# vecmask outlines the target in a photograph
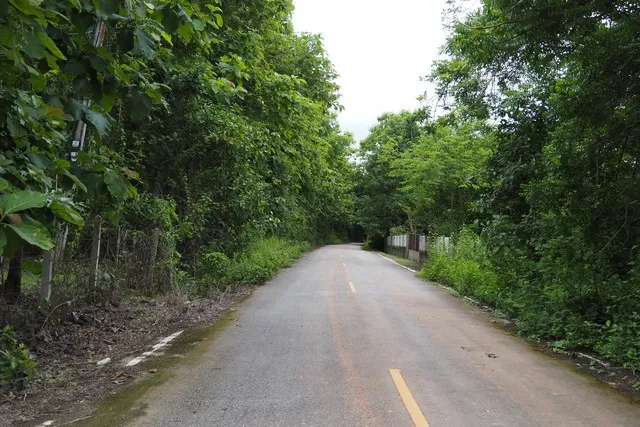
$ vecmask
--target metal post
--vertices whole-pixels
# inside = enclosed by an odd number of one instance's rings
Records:
[[[77,162],[78,153],[84,149],[87,126],[85,122],[80,118],[76,124],[76,128],[72,138],[69,156],[69,160],[73,163]],[[95,47],[101,46],[103,42],[106,30],[106,25],[104,21],[97,21],[92,41],[92,45]],[[84,99],[82,103],[86,108],[89,104],[89,99]]]
[[[101,241],[101,231],[102,219],[100,215],[97,215],[95,219],[92,242],[90,260],[89,288],[96,288],[97,284],[99,267],[100,245]]]
[[[44,251],[43,254],[42,268],[41,279],[41,301],[50,301],[52,289],[51,285],[53,276],[53,264],[54,256],[51,251]]]

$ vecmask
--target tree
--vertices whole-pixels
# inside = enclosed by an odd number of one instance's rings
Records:
[[[0,123],[3,151],[1,160],[0,197],[0,252],[11,258],[23,244],[32,244],[48,251],[54,247],[50,234],[54,217],[81,227],[83,221],[77,193],[104,188],[114,197],[126,197],[132,190],[125,177],[128,171],[123,165],[112,162],[107,152],[98,150],[85,151],[73,166],[65,156],[69,148],[66,132],[69,122],[81,120],[89,124],[98,143],[108,135],[113,123],[110,112],[118,103],[132,120],[144,119],[149,113],[153,102],[161,102],[163,85],[154,81],[148,66],[170,56],[173,34],[186,41],[196,40],[203,46],[211,42],[209,29],[218,29],[217,7],[211,5],[205,14],[196,3],[167,1],[146,2],[139,0],[124,2],[116,0],[76,0],[32,2],[24,0],[0,1],[0,79],[4,84],[0,90]],[[105,22],[108,38],[103,46],[95,47],[87,34],[96,31],[98,22]],[[20,288],[16,278],[6,290],[14,300]]]
[[[452,32],[445,46],[449,57],[436,65],[432,76],[439,85],[439,94],[449,99],[465,115],[482,119],[491,118],[497,125],[497,147],[488,164],[487,177],[490,185],[481,200],[485,221],[483,228],[493,261],[504,279],[524,332],[587,344],[626,363],[638,363],[638,346],[626,338],[638,332],[637,311],[633,306],[640,300],[637,264],[640,235],[638,170],[639,90],[635,84],[640,70],[630,59],[638,55],[639,6],[628,2],[577,1],[484,1],[481,8],[452,23]]]
[[[360,158],[359,173],[356,186],[356,201],[358,222],[364,229],[368,239],[381,245],[381,238],[388,234],[390,227],[402,224],[410,220],[403,195],[396,190],[401,186],[400,178],[391,175],[393,161],[414,145],[425,130],[428,113],[423,110],[413,112],[404,111],[398,114],[384,114],[378,118],[378,123],[371,130],[370,135],[361,142],[358,154]]]
[[[455,117],[447,116],[437,122],[433,131],[422,135],[416,143],[393,161],[390,175],[399,178],[402,184],[399,189],[404,198],[404,206],[413,224],[413,229],[426,230],[433,234],[449,236],[455,234],[466,224],[473,222],[476,209],[475,204],[481,189],[485,186],[485,169],[487,160],[492,152],[494,141],[491,128],[479,122],[468,122],[456,123]]]

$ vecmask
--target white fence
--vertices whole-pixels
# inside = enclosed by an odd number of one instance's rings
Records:
[[[387,247],[409,249],[410,235],[405,234],[401,235],[386,236],[385,243]],[[435,243],[437,248],[444,251],[449,252],[452,248],[450,237],[444,236],[438,236]],[[426,235],[419,235],[419,245],[418,243],[419,252],[428,252],[431,241]]]
[[[387,236],[386,239],[386,244],[389,246],[399,248],[407,248],[409,243],[409,235],[406,234],[404,235]]]

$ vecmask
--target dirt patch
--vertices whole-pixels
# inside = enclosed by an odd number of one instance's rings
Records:
[[[36,296],[32,301],[21,301],[20,307],[7,307],[8,318],[7,323],[14,325],[21,340],[27,345],[38,364],[39,377],[29,382],[14,382],[0,387],[0,425],[30,425],[51,418],[59,418],[61,414],[86,413],[99,401],[126,387],[149,368],[143,363],[127,368],[122,361],[149,350],[159,339],[175,332],[213,324],[234,304],[249,296],[256,287],[244,287],[232,293],[220,294],[213,298],[191,301],[177,295],[154,298],[130,298],[117,305],[107,303],[91,305],[79,308],[77,303],[64,303],[48,313],[39,308]],[[108,363],[100,365],[106,358],[111,359]]]

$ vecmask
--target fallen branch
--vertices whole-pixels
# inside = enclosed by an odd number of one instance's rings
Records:
[[[57,306],[53,308],[49,314],[47,316],[40,330],[40,332],[42,332],[52,314],[60,307],[64,305],[71,306],[71,304],[73,301],[74,300],[69,300],[57,305]]]
[[[602,366],[609,367],[611,366],[607,363],[603,361],[589,355],[580,352],[576,352],[574,353],[581,357],[586,358],[602,365]]]
[[[53,308],[46,318],[40,330],[41,333],[52,314],[60,307],[64,305],[66,305],[70,307],[72,303],[78,299],[78,298],[82,295],[78,294],[73,299],[69,300],[57,305],[57,306]],[[83,297],[86,294],[82,294]]]

